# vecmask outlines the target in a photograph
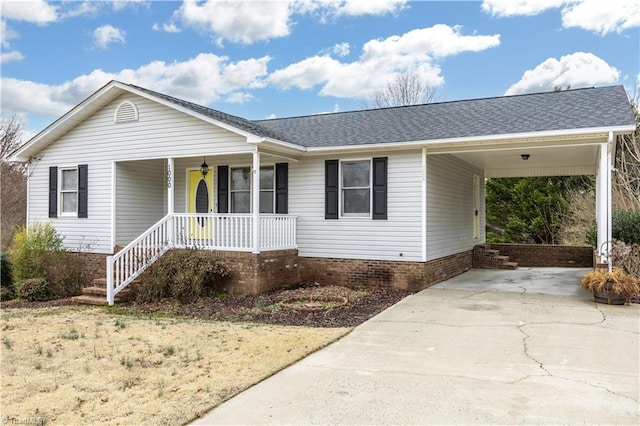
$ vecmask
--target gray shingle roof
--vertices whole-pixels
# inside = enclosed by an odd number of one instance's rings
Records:
[[[307,147],[331,147],[485,136],[537,132],[624,126],[635,126],[635,122],[625,90],[622,86],[615,86],[456,101],[410,106],[252,121],[133,85],[130,86],[260,137],[266,137]]]
[[[127,85],[131,87],[180,106],[191,110],[197,113],[232,126],[238,129],[248,132],[257,136],[276,139],[282,141],[286,141],[285,136],[278,133],[274,130],[264,127],[257,123],[249,120],[187,101],[131,84]]]
[[[561,130],[636,125],[626,93],[622,86],[605,87],[448,102],[411,106],[256,121],[260,125],[287,136],[290,141],[308,147],[350,146],[355,145],[429,140]]]

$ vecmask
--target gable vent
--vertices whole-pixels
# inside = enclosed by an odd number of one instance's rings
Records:
[[[127,122],[134,121],[138,121],[138,111],[136,106],[132,102],[128,101],[124,101],[118,105],[115,113],[114,122],[117,123]]]

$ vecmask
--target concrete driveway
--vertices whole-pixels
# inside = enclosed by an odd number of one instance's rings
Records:
[[[571,295],[543,294],[532,292],[536,279],[516,291],[526,276],[541,274],[552,287],[563,273],[559,269],[557,276],[545,271],[523,270],[502,272],[490,279],[490,271],[474,271],[409,297],[358,327],[347,336],[231,399],[199,420],[198,424],[639,424],[640,306],[612,306],[595,304],[590,294],[578,288],[575,276]],[[488,279],[490,285],[480,286],[483,279]],[[492,285],[510,287],[496,290]]]

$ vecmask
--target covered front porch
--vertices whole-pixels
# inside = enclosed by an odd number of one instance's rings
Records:
[[[278,154],[256,151],[244,153],[113,162],[113,247],[123,247],[107,259],[107,299],[111,305],[116,295],[168,250],[192,248],[202,250],[259,253],[269,251],[296,249],[296,216],[288,214],[288,163],[297,159]]]

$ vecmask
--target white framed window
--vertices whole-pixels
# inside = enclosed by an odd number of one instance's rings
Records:
[[[78,167],[60,167],[60,173],[59,192],[60,214],[66,216],[76,216],[78,212]]]
[[[369,217],[371,210],[371,160],[356,160],[352,161],[342,161],[340,169],[341,197],[341,210],[342,216],[356,216]]]
[[[274,213],[275,209],[275,172],[273,166],[260,167],[260,208],[259,213]]]
[[[232,167],[230,170],[230,183],[231,213],[252,213],[252,201],[251,192],[252,188],[251,167]],[[260,190],[259,203],[260,213],[274,213],[275,209],[275,172],[273,166],[260,167]]]
[[[251,176],[249,167],[239,167],[237,168],[231,168],[230,173],[230,183],[231,213],[251,213]]]

